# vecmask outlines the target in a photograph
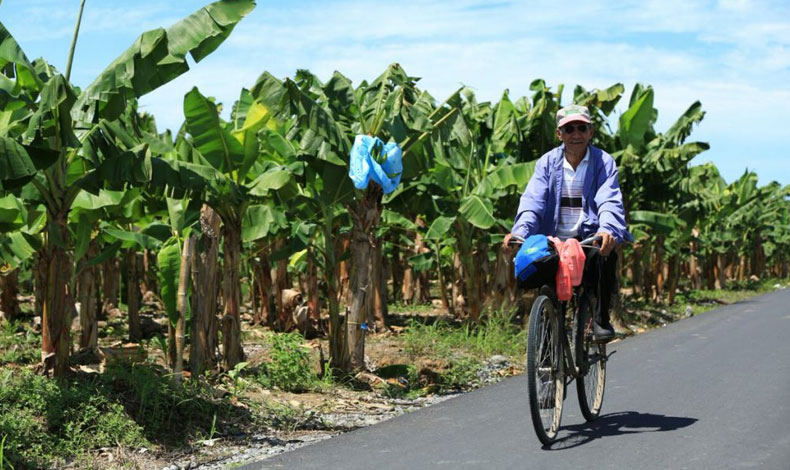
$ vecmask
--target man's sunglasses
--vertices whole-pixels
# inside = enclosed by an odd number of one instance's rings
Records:
[[[574,125],[572,124],[568,124],[560,128],[565,134],[572,134],[576,129],[581,133],[587,132],[590,126],[586,124],[578,124]]]

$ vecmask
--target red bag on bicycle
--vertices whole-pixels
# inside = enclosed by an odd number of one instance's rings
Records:
[[[570,272],[571,282],[572,286],[579,286],[582,281],[586,257],[583,249],[579,241],[573,238],[572,238],[565,241],[560,256],[561,262],[565,262],[568,266]]]
[[[559,255],[559,263],[555,279],[557,298],[561,301],[567,301],[571,299],[573,290],[573,286],[579,286],[582,280],[585,260],[585,256],[582,248],[578,240],[572,238],[565,241],[562,241],[554,237],[550,237],[556,248]]]

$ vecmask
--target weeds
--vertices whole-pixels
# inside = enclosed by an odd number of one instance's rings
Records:
[[[411,359],[426,356],[445,358],[451,357],[457,349],[469,355],[483,359],[495,354],[510,356],[517,356],[521,354],[525,340],[525,332],[513,323],[511,314],[504,312],[492,311],[487,314],[483,322],[478,325],[467,325],[460,327],[440,322],[428,326],[413,320],[406,331],[404,340],[405,344],[404,349]]]
[[[434,358],[447,364],[446,368],[438,373],[437,383],[440,391],[446,391],[470,388],[477,382],[477,371],[482,367],[483,361],[493,355],[503,355],[516,358],[522,354],[526,333],[513,322],[513,315],[508,312],[489,311],[481,324],[460,326],[439,322],[427,325],[413,320],[405,331],[404,350],[411,360],[426,357]]]
[[[20,322],[2,322],[0,325],[0,365],[7,364],[32,364],[40,359],[40,334],[35,333],[31,328]]]
[[[4,459],[4,453],[5,443],[7,436],[3,435],[0,441],[0,470],[4,470],[5,468],[9,468],[10,470],[14,470],[14,466],[11,463]]]
[[[240,362],[235,365],[233,369],[227,372],[226,375],[231,381],[231,388],[230,392],[233,397],[237,397],[246,390],[247,386],[247,382],[241,377],[243,371],[249,366],[249,362]]]
[[[322,383],[311,367],[311,359],[303,338],[299,333],[281,333],[269,337],[268,341],[270,345],[270,361],[261,365],[261,370],[257,378],[259,383],[266,387],[276,387],[286,391],[295,392],[301,392],[318,388]]]
[[[153,443],[180,445],[199,435],[215,436],[219,429],[229,430],[236,426],[252,422],[255,418],[247,411],[228,402],[215,399],[207,387],[190,381],[180,385],[175,384],[170,377],[149,366],[139,365],[118,365],[108,369],[103,375],[81,375],[61,381],[44,378],[24,369],[0,370],[0,436],[7,436],[3,449],[3,465],[21,468],[57,468],[65,461],[80,457],[96,448],[120,446],[130,448],[149,446]]]
[[[77,456],[89,449],[119,445],[134,447],[147,444],[142,428],[125,414],[123,406],[106,395],[106,389],[100,380],[93,378],[83,380],[53,381],[24,370],[0,371],[0,434],[8,436],[3,448],[4,460],[8,464],[22,468],[52,468],[52,463]]]

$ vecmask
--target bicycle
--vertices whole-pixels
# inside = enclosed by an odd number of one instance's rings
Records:
[[[607,356],[605,343],[597,343],[593,340],[592,323],[600,306],[600,281],[596,294],[581,286],[574,287],[571,301],[558,301],[553,286],[547,285],[540,287],[538,296],[534,302],[529,316],[526,371],[528,375],[528,391],[532,422],[539,440],[545,445],[551,444],[556,438],[561,422],[563,404],[566,394],[566,387],[575,379],[577,383],[577,395],[583,416],[589,423],[599,416],[604,396]],[[592,237],[580,242],[585,250],[597,250],[593,242],[600,241],[600,237]],[[569,306],[574,315],[569,319],[566,314]]]

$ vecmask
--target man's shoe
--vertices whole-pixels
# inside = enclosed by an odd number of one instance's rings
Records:
[[[613,327],[608,323],[604,325],[599,324],[596,320],[593,323],[593,341],[600,343],[605,343],[610,341],[615,338],[615,333]]]

